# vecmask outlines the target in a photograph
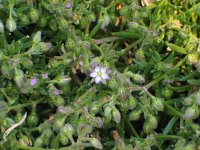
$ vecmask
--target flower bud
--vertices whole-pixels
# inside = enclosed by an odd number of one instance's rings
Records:
[[[16,83],[20,88],[23,87],[24,83],[24,74],[22,70],[21,72],[21,70],[16,68],[15,71],[15,75],[14,79]]]
[[[37,44],[38,43],[41,41],[41,34],[42,32],[41,31],[37,31],[33,37],[33,43]]]
[[[137,51],[136,49],[135,56],[136,60],[143,61],[141,60],[145,60],[144,51],[142,49],[138,49]]]
[[[44,127],[42,134],[44,135],[42,136],[46,136],[44,137],[48,139],[52,137],[53,133],[52,128],[48,127],[47,127],[45,129]]]
[[[132,110],[136,107],[137,103],[137,99],[135,97],[131,96],[130,96],[128,100],[128,106],[130,110]]]
[[[112,111],[113,120],[117,123],[119,123],[121,120],[121,115],[119,111],[119,110],[114,107]]]
[[[91,125],[84,124],[80,124],[77,129],[77,131],[78,135],[83,137],[92,132],[93,129]]]
[[[102,24],[100,28],[103,29],[104,29],[108,26],[110,22],[110,18],[109,15],[106,14],[102,17],[100,17],[99,22],[102,22]]]
[[[67,107],[61,106],[59,108],[58,106],[58,111],[68,116],[72,113],[74,112],[74,111],[71,106],[65,106]]]
[[[127,112],[129,108],[128,101],[123,99],[124,98],[125,97],[121,96],[119,97],[124,97],[123,98],[121,98],[120,99],[120,106],[119,110],[123,112]]]
[[[152,115],[150,115],[146,120],[143,126],[144,132],[148,134],[152,132],[153,129],[157,128],[157,121],[156,117],[155,117]]]
[[[191,51],[196,50],[196,42],[190,40],[188,41],[187,42],[185,47],[188,52],[193,52]]]
[[[81,18],[82,17],[79,13],[75,12],[74,14],[73,12],[72,19],[73,17],[73,22],[75,25],[79,25]]]
[[[197,105],[193,105],[191,106],[186,108],[184,115],[184,119],[187,120],[192,120],[196,119],[199,115],[199,109]]]
[[[102,128],[104,124],[104,119],[99,117],[93,117],[93,119],[91,121],[91,125],[97,128]],[[92,118],[91,116],[90,118]]]
[[[6,76],[6,78],[11,80],[12,77],[14,73],[13,72],[12,65],[10,65],[10,64],[6,62],[7,63],[3,63],[1,67],[1,73],[2,73],[5,78]]]
[[[185,97],[184,100],[184,105],[190,106],[188,105],[190,105],[194,102],[194,98],[191,96],[187,96],[189,97]]]
[[[135,121],[139,119],[141,115],[142,111],[143,110],[139,107],[137,108],[130,113],[128,119],[129,117],[129,121]]]
[[[107,124],[108,123],[111,121],[112,117],[112,115],[110,115],[106,117],[105,116],[104,120]]]
[[[124,6],[126,7],[122,7],[119,11],[119,14],[122,16],[127,16],[125,15],[130,14],[130,6]]]
[[[197,63],[198,61],[199,56],[198,55],[197,53],[189,53],[188,56],[188,60],[191,65],[193,65]]]
[[[144,83],[145,81],[144,77],[138,74],[135,74],[133,78],[134,81],[135,79],[135,81],[140,83]]]
[[[89,21],[86,19],[82,19],[80,23],[81,28],[84,29],[86,25],[87,25]]]
[[[22,135],[19,140],[19,144],[23,146],[32,146],[32,144],[31,140],[28,139],[30,138],[26,137],[28,136]]]
[[[42,15],[39,19],[38,25],[43,28],[47,25],[47,19],[46,15]]]
[[[25,58],[21,58],[20,61],[21,65],[23,65],[23,67],[27,68],[27,69],[32,67],[33,65],[33,61],[32,63],[31,59],[24,57]]]
[[[18,19],[19,17],[20,24],[25,25],[31,24],[30,23],[29,17],[25,14],[21,13],[19,14],[18,15]]]
[[[56,21],[57,20],[53,19],[48,23],[50,24],[48,24],[51,30],[53,31],[57,31],[58,30],[58,26]]]
[[[167,41],[171,41],[174,35],[175,35],[173,30],[169,30],[166,34]]]
[[[64,125],[66,118],[64,117],[60,118],[56,118],[53,125],[53,128],[55,131],[59,131]]]
[[[90,141],[91,145],[95,148],[99,149],[103,149],[103,147],[101,143],[100,143],[98,139],[94,138],[91,138]]]
[[[23,117],[23,115],[21,111],[18,111],[16,116],[15,117],[16,122],[19,122]]]
[[[155,110],[159,111],[163,111],[164,107],[163,100],[159,98],[157,98],[153,96],[152,98],[151,96],[153,103],[152,101],[152,106]]]
[[[12,120],[14,119],[8,118],[1,118],[1,126],[8,127],[9,126],[13,126],[11,125],[15,124],[16,121]]]
[[[74,48],[75,44],[74,40],[70,38],[69,38],[65,44],[66,48],[70,50]]]
[[[1,20],[0,21],[0,33],[4,33],[4,26]]]
[[[59,136],[59,142],[64,145],[67,145],[69,143],[69,139],[68,138],[65,134],[61,132],[58,136]]]
[[[13,97],[7,97],[9,96],[6,97],[8,102],[9,106],[14,105],[12,104],[16,103],[16,101],[18,101],[19,96]]]
[[[46,42],[41,42],[39,43],[40,47],[40,50],[43,52],[45,52],[51,49],[52,48],[52,44],[49,42],[44,43]]]
[[[117,89],[118,85],[116,80],[115,79],[112,79],[108,80],[108,85],[111,89],[115,90],[113,89]]]
[[[94,14],[90,14],[89,16],[88,14],[88,22],[93,22],[97,19],[96,18]]]
[[[71,138],[74,133],[74,129],[72,125],[68,123],[66,124],[65,124],[62,130],[65,135],[69,138]]]
[[[39,11],[36,9],[32,7],[31,8],[29,14],[29,16],[32,22],[35,23],[39,20]]]
[[[152,115],[151,115],[148,117],[149,125],[151,125],[153,129],[157,128],[158,123],[156,117]]]
[[[15,20],[11,17],[10,16],[6,23],[6,26],[9,31],[12,32],[15,30],[16,30],[16,24]]]
[[[39,120],[39,119],[36,112],[35,108],[34,107],[30,115],[28,116],[27,121],[28,125],[31,127],[33,127],[37,125]]]
[[[56,106],[59,107],[59,106],[63,106],[65,102],[63,98],[64,97],[62,97],[59,95],[54,94],[56,95],[51,95],[51,103]]]
[[[97,112],[98,114],[101,109],[101,107],[97,102],[96,104],[95,102],[91,104],[90,107],[90,112],[96,114]]]
[[[42,147],[44,143],[43,144],[43,139],[41,135],[40,137],[39,137],[35,140],[34,147]]]
[[[138,74],[133,73],[130,71],[129,71],[125,74],[130,77],[135,81],[139,83],[144,83],[145,81],[144,77]]]
[[[111,108],[110,106],[106,106],[104,110],[104,115],[105,117],[109,117],[111,114],[112,109]]]
[[[117,150],[125,150],[126,145],[125,144],[123,140],[122,139],[118,139],[116,145]]]
[[[169,88],[165,86],[161,91],[161,95],[165,98],[168,99],[172,97],[173,93],[173,91],[169,89]]]
[[[69,26],[69,24],[67,20],[63,18],[59,18],[59,19],[58,23],[61,30],[67,30]]]

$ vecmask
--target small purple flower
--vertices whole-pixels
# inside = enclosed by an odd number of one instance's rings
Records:
[[[31,86],[34,86],[37,82],[37,77],[36,79],[35,77],[31,79],[30,82]]]
[[[73,6],[72,5],[69,1],[65,6],[65,8],[69,9]]]
[[[45,73],[41,74],[41,75],[43,79],[47,79],[48,77],[48,73]]]
[[[52,92],[54,93],[52,94],[57,95],[61,94],[59,90],[58,91],[57,89]]]
[[[171,82],[170,79],[165,80],[166,83],[169,84]]]
[[[90,49],[91,47],[90,43],[87,43],[87,48]]]
[[[110,79],[109,78],[109,77],[106,71],[107,70],[106,67],[102,67],[96,66],[92,72],[90,73],[90,77],[94,78],[93,79],[92,81],[96,81],[94,82],[97,83],[97,84],[101,82],[105,84],[106,84],[106,80]]]

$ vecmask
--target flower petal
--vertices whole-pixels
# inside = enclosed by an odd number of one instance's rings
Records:
[[[106,71],[106,67],[102,67],[104,68],[101,68],[101,73],[105,73]]]
[[[32,78],[30,81],[31,86],[33,86],[37,83],[37,79],[36,78]]]
[[[95,72],[99,72],[100,70],[99,66],[96,66],[95,68]]]
[[[90,77],[97,77],[97,73],[95,72],[91,72],[90,75]]]
[[[102,78],[106,80],[110,78],[109,77],[108,74],[104,73],[101,75]]]
[[[97,84],[101,81],[101,77],[97,76],[95,79],[95,83],[97,83]]]

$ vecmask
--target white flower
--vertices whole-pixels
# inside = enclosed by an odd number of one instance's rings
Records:
[[[96,82],[94,83],[100,83],[101,82],[105,84],[106,84],[106,80],[110,79],[109,78],[109,76],[106,72],[107,68],[106,70],[106,67],[102,67],[96,66],[92,72],[90,73],[90,77],[94,78],[91,80]]]

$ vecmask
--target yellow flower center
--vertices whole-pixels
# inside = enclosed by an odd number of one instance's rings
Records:
[[[97,76],[101,77],[102,73],[100,71],[99,73],[98,71]]]

